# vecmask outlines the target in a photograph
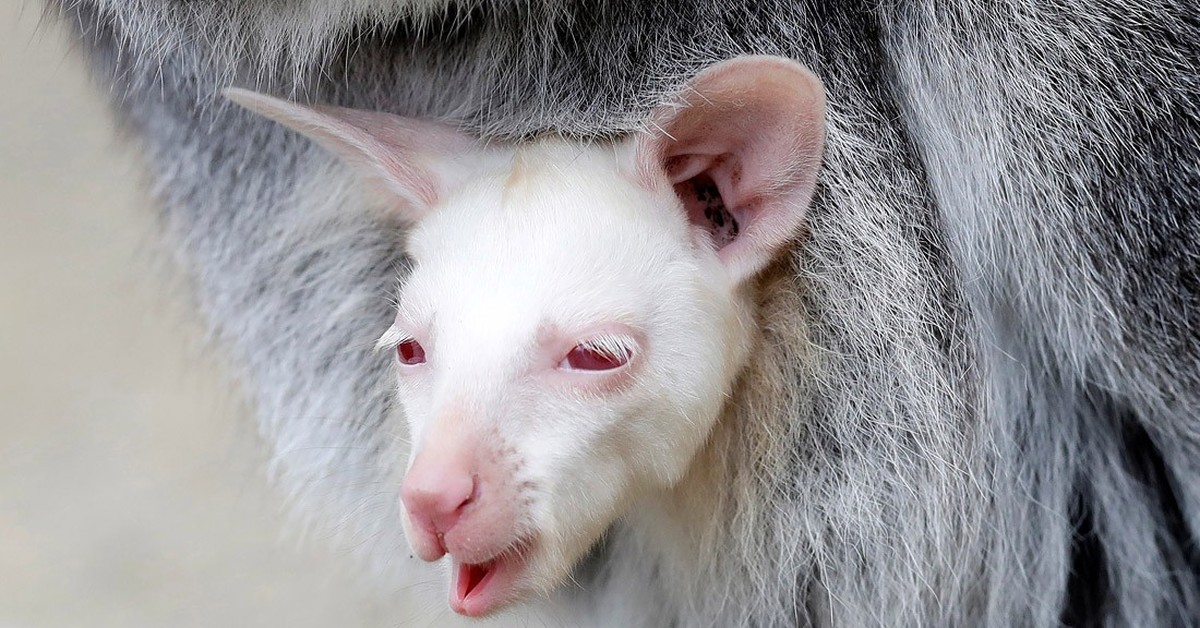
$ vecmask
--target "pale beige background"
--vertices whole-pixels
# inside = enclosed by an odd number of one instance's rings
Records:
[[[116,138],[101,89],[91,83],[56,25],[39,26],[40,1],[6,0],[0,3],[0,628],[84,627],[220,627],[231,626],[344,627],[401,625],[401,615],[380,607],[382,596],[346,578],[348,560],[313,542],[303,546],[283,533],[281,499],[266,486],[262,450],[250,419],[207,355],[196,349],[200,333],[182,298],[163,280],[151,209],[130,149]]]

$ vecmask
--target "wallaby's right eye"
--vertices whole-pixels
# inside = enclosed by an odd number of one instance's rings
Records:
[[[422,364],[426,361],[424,349],[418,341],[410,338],[401,342],[397,347],[397,355],[401,364],[410,366]]]

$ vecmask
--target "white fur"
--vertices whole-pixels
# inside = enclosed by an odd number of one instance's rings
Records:
[[[529,565],[529,587],[545,591],[559,584],[572,566],[634,498],[675,485],[714,425],[752,340],[751,304],[718,260],[714,249],[699,246],[674,195],[652,194],[623,175],[617,147],[548,140],[513,152],[518,174],[509,168],[482,174],[452,194],[412,231],[409,251],[416,264],[399,298],[399,326],[422,330],[428,364],[400,373],[400,390],[418,454],[425,433],[444,407],[467,403],[474,428],[508,447],[521,476],[510,481],[530,484],[528,516],[537,539]],[[628,382],[615,390],[594,390],[602,374],[563,374],[539,355],[539,332],[550,326],[586,342],[589,328],[617,323],[640,331]]]

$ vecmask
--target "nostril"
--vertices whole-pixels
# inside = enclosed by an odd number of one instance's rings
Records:
[[[465,500],[460,504],[458,508],[460,511],[467,506],[478,500],[480,492],[480,483],[477,475],[473,474],[471,476],[471,491]]]
[[[433,534],[443,534],[449,532],[459,521],[465,508],[479,498],[479,484],[473,474],[463,474],[452,477],[423,478],[419,473],[415,478],[411,473],[402,486],[401,497],[413,520]]]
[[[479,493],[479,484],[475,476],[471,475],[467,477],[469,489],[465,491],[457,491],[455,495],[465,495],[465,497],[457,498],[451,498],[446,502],[446,506],[457,500],[457,505],[446,509],[442,515],[433,519],[434,526],[442,533],[449,532],[458,522],[462,517],[465,509],[477,500]]]

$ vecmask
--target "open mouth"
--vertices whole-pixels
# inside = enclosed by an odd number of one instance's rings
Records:
[[[507,552],[496,558],[482,563],[467,564],[454,559],[452,563],[453,572],[449,602],[452,610],[462,615],[472,617],[481,617],[493,611],[513,598],[518,579],[524,567],[524,554]]]

